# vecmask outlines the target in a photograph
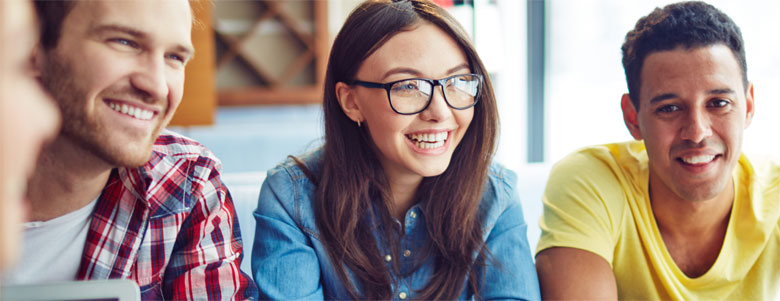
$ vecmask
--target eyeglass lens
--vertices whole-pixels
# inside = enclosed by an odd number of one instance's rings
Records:
[[[412,79],[394,83],[390,90],[390,101],[393,107],[400,113],[410,113],[417,112],[423,109],[431,98],[434,86],[429,81],[418,79]],[[444,96],[449,105],[457,109],[462,108],[466,108],[474,104],[475,98],[479,90],[480,82],[479,77],[472,75],[462,75],[448,78],[444,85]]]

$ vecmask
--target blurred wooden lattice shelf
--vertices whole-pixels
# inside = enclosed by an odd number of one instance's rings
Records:
[[[217,80],[219,104],[224,106],[267,104],[297,104],[321,102],[322,86],[324,79],[328,48],[327,15],[327,2],[319,0],[264,0],[262,1],[215,1],[215,14],[214,29],[217,46]]]

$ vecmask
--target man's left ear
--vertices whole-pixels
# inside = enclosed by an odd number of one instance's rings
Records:
[[[746,93],[746,114],[745,125],[744,127],[746,128],[751,124],[753,116],[755,111],[754,100],[754,88],[753,83],[749,83],[748,86]]]

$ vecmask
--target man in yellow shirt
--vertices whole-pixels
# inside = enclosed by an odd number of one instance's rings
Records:
[[[740,30],[729,17],[710,5],[700,2],[682,2],[657,9],[637,22],[636,27],[627,34],[622,50],[629,92],[622,97],[623,118],[630,133],[638,141],[589,147],[569,155],[553,168],[544,197],[544,213],[540,223],[543,232],[538,246],[536,259],[543,299],[774,299],[780,287],[780,164],[745,157],[741,152],[743,133],[753,117],[753,85],[747,81],[745,53]]]

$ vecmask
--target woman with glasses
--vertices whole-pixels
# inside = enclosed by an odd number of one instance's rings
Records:
[[[326,74],[324,99],[325,143],[320,150],[288,161],[269,171],[262,188],[255,216],[257,224],[252,260],[253,272],[263,298],[278,299],[493,299],[539,299],[538,284],[526,236],[526,227],[515,187],[516,174],[491,162],[495,147],[498,125],[495,97],[484,67],[465,32],[447,12],[427,0],[385,1],[366,1],[351,13],[333,43]]]

